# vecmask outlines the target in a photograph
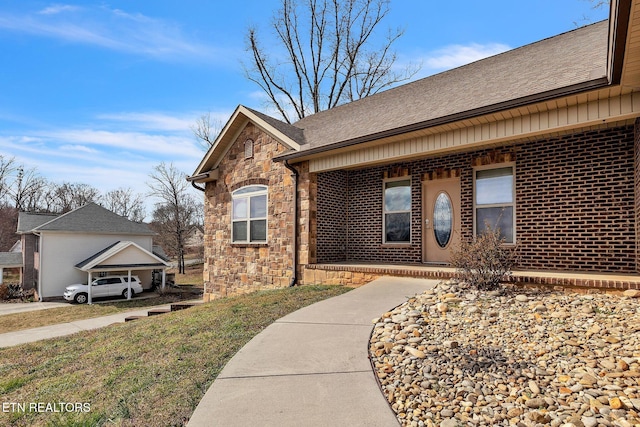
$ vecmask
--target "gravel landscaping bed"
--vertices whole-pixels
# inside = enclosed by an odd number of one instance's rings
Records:
[[[523,288],[507,288],[501,291],[480,292],[451,281],[412,298],[402,305],[374,320],[375,325],[370,342],[370,358],[384,394],[403,426],[550,426],[579,427],[616,426],[624,427],[640,425],[640,315],[639,291],[629,291],[622,295],[569,293]]]

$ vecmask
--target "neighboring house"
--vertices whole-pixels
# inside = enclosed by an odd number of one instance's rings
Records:
[[[204,239],[204,230],[202,226],[196,225],[191,228],[187,233],[185,239],[184,245],[186,249],[192,249],[204,246],[203,245]]]
[[[164,270],[169,266],[165,259],[153,253],[153,232],[144,224],[131,221],[108,210],[94,203],[89,203],[64,215],[39,214],[19,212],[17,233],[21,235],[23,279],[22,284],[25,289],[36,289],[40,298],[58,297],[62,295],[66,286],[75,283],[88,283],[93,275],[108,274],[128,274],[132,272],[139,277],[144,288],[151,288],[151,275],[153,270]]]
[[[189,180],[205,189],[205,298],[258,289],[319,282],[348,283],[396,271],[387,264],[413,265],[415,274],[441,276],[455,242],[481,233],[487,221],[500,229],[508,245],[517,245],[522,280],[619,287],[640,285],[640,237],[637,231],[640,219],[640,0],[611,1],[611,20],[590,25],[306,117],[291,125],[239,105]],[[580,276],[564,276],[559,272],[578,272]],[[601,278],[613,272],[620,277]]]

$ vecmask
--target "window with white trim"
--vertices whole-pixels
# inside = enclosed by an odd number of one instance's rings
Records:
[[[383,243],[410,243],[411,237],[411,179],[404,179],[396,180],[384,180],[383,203]]]
[[[479,168],[474,170],[474,235],[480,235],[487,229],[487,225],[500,231],[500,236],[509,244],[515,243],[515,165],[510,165],[501,167]]]
[[[262,185],[249,185],[236,190],[232,193],[232,243],[265,243],[267,240],[267,187]]]

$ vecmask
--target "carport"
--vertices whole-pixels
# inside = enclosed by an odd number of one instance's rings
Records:
[[[88,274],[88,304],[92,304],[92,289],[91,285],[94,273],[113,272],[118,272],[127,271],[129,284],[128,289],[128,299],[131,299],[131,276],[133,271],[162,270],[162,289],[164,290],[166,278],[166,270],[169,266],[167,260],[156,254],[148,251],[132,241],[118,241],[78,264],[75,267]]]

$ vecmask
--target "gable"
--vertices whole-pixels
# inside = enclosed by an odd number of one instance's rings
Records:
[[[74,266],[83,271],[88,271],[96,269],[115,268],[148,267],[164,267],[169,266],[167,262],[133,242],[127,241],[120,241],[109,246]]]
[[[218,179],[216,169],[233,144],[237,142],[240,135],[250,123],[287,148],[288,151],[299,151],[303,135],[301,130],[278,120],[240,105],[233,114],[192,175],[188,180],[198,182],[206,182]]]

